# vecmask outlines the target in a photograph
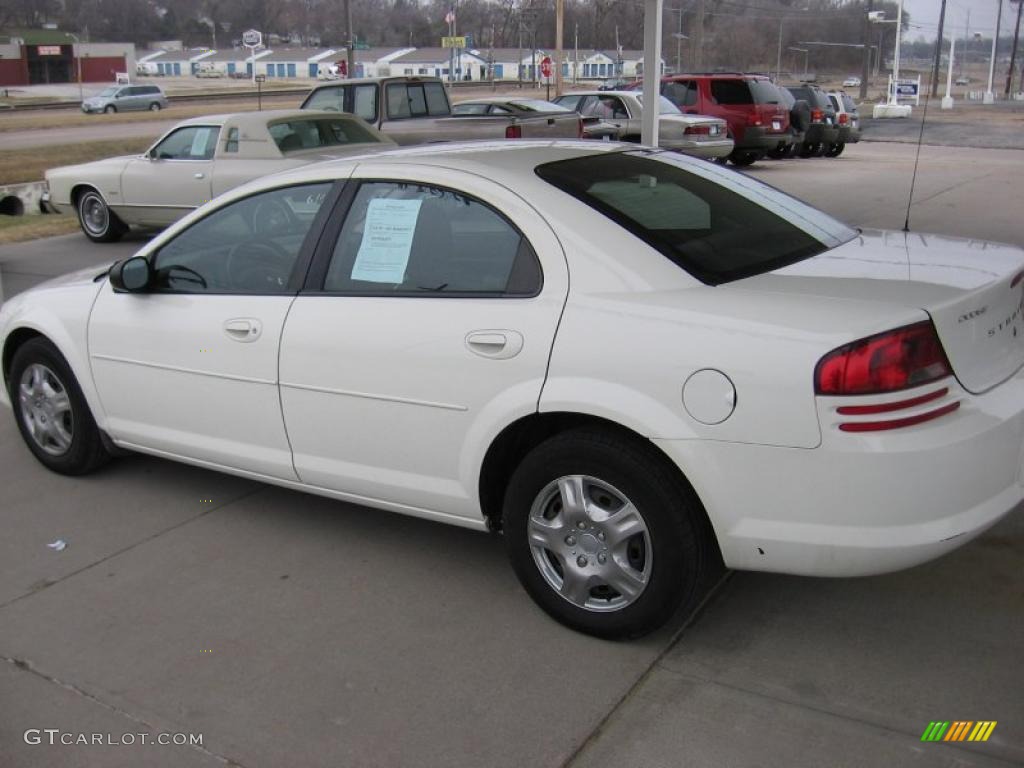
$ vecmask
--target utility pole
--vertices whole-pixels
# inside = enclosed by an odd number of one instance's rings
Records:
[[[573,72],[573,82],[575,85],[578,81],[579,44],[578,29],[578,22],[576,22],[574,28],[574,49]]]
[[[964,49],[961,55],[959,71],[961,75],[963,72],[963,67],[966,60],[970,42],[970,8],[968,8],[966,14],[966,20],[964,44]]]
[[[871,23],[868,16],[865,15],[863,22],[863,44],[864,48],[863,52],[862,71],[859,97],[861,101],[866,100],[867,96],[868,84],[870,77],[870,68],[871,50],[870,41]],[[873,0],[867,0],[867,4],[866,15],[872,12],[873,8]]]
[[[698,0],[697,13],[696,15],[694,41],[694,71],[699,72],[704,70],[703,52],[704,44],[704,29],[705,7],[705,0]]]
[[[522,18],[522,11],[520,10],[518,17],[518,43],[519,49],[518,53],[517,70],[520,91],[523,86],[523,71],[522,40],[523,35]]]
[[[994,71],[997,54],[998,42],[1001,24],[1002,0],[998,0],[997,24],[994,36],[992,42],[990,63],[987,89],[982,100],[984,104],[990,104],[994,103],[993,85]]]
[[[555,0],[556,24],[556,52],[555,63],[555,93],[556,97],[562,96],[563,90],[563,52],[564,0]]]
[[[779,23],[777,57],[776,68],[776,81],[781,80],[781,69],[782,47],[783,30],[784,16],[780,16]]]
[[[350,0],[344,0],[344,8],[346,20],[347,72],[347,77],[351,78],[355,77],[355,62],[354,45],[352,27],[352,18]]]
[[[942,0],[939,21],[937,36],[937,43],[931,81],[931,98],[937,97],[939,84],[939,76],[943,43],[943,36],[944,22],[946,10],[946,0]]]
[[[1008,69],[1004,95],[1008,98],[1011,94],[1011,90],[1019,38],[1021,19],[1021,12],[1024,7],[1024,0],[1016,0],[1018,6],[1018,10],[1011,54],[1010,64]]]
[[[683,12],[682,7],[676,9],[678,16],[678,23],[676,39],[677,43],[676,48],[676,73],[681,72],[681,41],[683,38],[682,30]]]

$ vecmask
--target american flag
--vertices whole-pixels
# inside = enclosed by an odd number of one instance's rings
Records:
[[[455,22],[455,14],[454,9],[450,9],[444,18],[446,23],[450,25]]]

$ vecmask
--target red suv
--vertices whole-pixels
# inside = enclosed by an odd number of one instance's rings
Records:
[[[707,115],[721,118],[727,121],[735,147],[729,158],[735,165],[746,166],[762,158],[771,150],[779,149],[790,142],[790,112],[780,103],[777,89],[766,76],[738,73],[692,73],[666,76],[662,78],[661,93],[686,113]],[[639,82],[632,85],[633,90],[643,86]]]

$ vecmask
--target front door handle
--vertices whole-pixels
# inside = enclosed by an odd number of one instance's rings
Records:
[[[516,331],[510,330],[499,329],[495,330],[481,330],[468,333],[465,340],[468,349],[479,356],[494,359],[507,359],[516,356],[522,350],[524,342],[522,335]]]
[[[205,178],[205,177],[204,173],[200,172],[196,172],[194,175],[195,180],[196,179],[201,179]]]
[[[262,328],[260,321],[252,318],[238,318],[225,321],[223,328],[227,336],[235,341],[246,343],[255,341],[259,338]]]

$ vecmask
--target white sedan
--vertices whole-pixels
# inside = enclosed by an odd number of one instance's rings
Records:
[[[914,234],[856,231],[758,181],[692,158],[626,144],[523,142],[423,146],[308,166],[237,188],[190,215],[105,273],[85,269],[10,299],[0,311],[4,393],[29,450],[48,468],[67,475],[89,472],[124,448],[396,512],[504,534],[513,568],[538,605],[570,627],[605,637],[637,636],[660,625],[695,592],[710,565],[818,576],[872,575],[921,563],[965,544],[1022,501],[1024,428],[1024,252],[1014,247]]]
[[[727,121],[717,117],[684,113],[666,97],[659,96],[658,138],[660,146],[697,157],[723,162],[734,149],[734,141],[729,135]],[[576,111],[585,118],[599,119],[601,130],[609,126],[614,129],[618,140],[640,142],[643,95],[640,91],[575,91],[552,100],[558,106]]]
[[[76,211],[83,233],[94,242],[118,241],[131,225],[165,227],[224,191],[256,178],[321,160],[395,146],[393,141],[354,115],[304,110],[277,110],[205,116],[182,121],[164,134],[142,155],[116,157],[88,163],[51,169],[44,174],[48,185],[46,204],[57,212]]]

